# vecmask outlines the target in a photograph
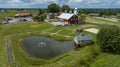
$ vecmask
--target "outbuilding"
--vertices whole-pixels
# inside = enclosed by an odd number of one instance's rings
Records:
[[[93,38],[92,35],[88,34],[80,34],[82,35],[75,36],[74,41],[77,46],[83,46],[88,44],[92,42]]]
[[[100,17],[102,16],[98,13],[91,13],[87,15],[90,15],[88,16],[96,17]]]
[[[16,17],[31,17],[33,16],[29,13],[19,13],[14,16]]]

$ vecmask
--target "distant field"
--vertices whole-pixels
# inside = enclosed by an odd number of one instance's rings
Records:
[[[86,21],[88,22],[101,24],[108,24],[113,25],[117,23],[119,22],[116,22],[112,21],[101,19],[88,16],[87,17]]]

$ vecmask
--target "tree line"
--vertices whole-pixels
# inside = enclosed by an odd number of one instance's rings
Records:
[[[104,15],[108,16],[120,14],[120,10],[118,9],[119,10],[111,9],[90,9],[92,10],[88,9],[79,9],[79,13],[86,14],[95,13],[99,13],[100,15]]]
[[[55,3],[51,3],[53,4],[48,5],[47,9],[39,9],[38,15],[33,18],[36,19],[40,19],[36,21],[43,21],[45,19],[45,15],[48,13],[53,13],[66,12],[64,11],[69,12],[75,10],[71,8],[70,7],[69,5],[65,5],[59,6],[59,5]],[[82,16],[90,14],[91,13],[96,13],[101,15],[102,16],[118,16],[119,19],[120,17],[120,10],[118,9],[78,9],[78,13],[80,17],[81,14]],[[83,18],[85,18],[84,16]],[[84,14],[85,15],[83,15],[83,14]]]

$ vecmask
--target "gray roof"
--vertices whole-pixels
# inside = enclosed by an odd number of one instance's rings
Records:
[[[93,39],[92,35],[85,34],[83,35],[79,35],[74,38],[78,41],[83,40],[92,40]]]
[[[97,13],[91,13],[88,15],[93,15],[98,16],[101,14]]]

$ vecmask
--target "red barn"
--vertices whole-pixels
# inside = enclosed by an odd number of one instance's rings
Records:
[[[76,14],[70,13],[62,13],[59,17],[58,15],[59,20],[66,23],[67,24],[71,24],[78,23],[78,16]]]
[[[14,16],[16,17],[26,17],[33,16],[29,13],[19,13]]]

